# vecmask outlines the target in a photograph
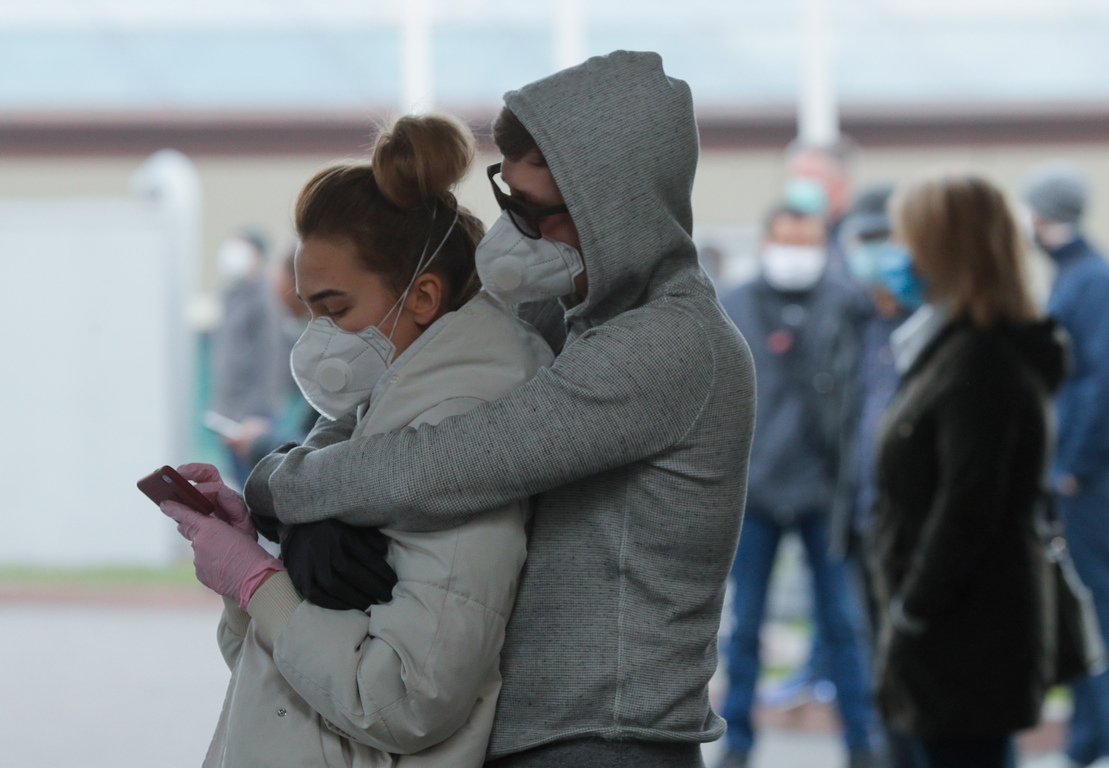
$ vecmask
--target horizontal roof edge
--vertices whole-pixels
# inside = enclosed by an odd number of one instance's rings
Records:
[[[361,153],[368,147],[375,126],[396,112],[385,108],[371,113],[339,112],[87,112],[6,113],[0,116],[0,152],[7,156],[60,155],[143,155],[167,146],[190,153],[209,155],[292,155]],[[865,147],[976,144],[1053,143],[1109,141],[1109,104],[1089,102],[1022,104],[845,105],[841,112],[841,129]],[[795,135],[795,115],[791,105],[701,110],[698,116],[703,146],[707,149],[783,148]],[[487,129],[496,111],[444,108],[472,124],[484,149],[491,149]]]

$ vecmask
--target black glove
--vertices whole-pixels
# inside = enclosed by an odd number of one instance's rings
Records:
[[[385,558],[388,548],[388,539],[377,528],[355,527],[336,520],[325,520],[304,524],[281,526],[281,556],[294,585],[306,600],[323,608],[342,610],[348,609],[367,610],[370,606],[390,600],[397,577]]]
[[[281,523],[277,518],[264,516],[251,511],[250,514],[251,521],[258,533],[265,538],[272,542],[280,542],[281,532],[283,528],[288,527]]]

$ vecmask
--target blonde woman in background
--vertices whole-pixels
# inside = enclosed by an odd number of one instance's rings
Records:
[[[1012,734],[1037,723],[1046,686],[1042,600],[1043,548],[1034,526],[1034,508],[1052,435],[1047,414],[1051,396],[1063,379],[1065,354],[1053,322],[1039,319],[1023,277],[1018,231],[1002,194],[992,183],[976,176],[945,176],[911,186],[893,202],[895,236],[907,248],[900,276],[905,291],[920,290],[928,302],[893,335],[894,352],[904,378],[880,428],[877,463],[879,491],[871,553],[879,604],[883,606],[876,662],[879,705],[891,726],[911,737],[920,762],[930,768],[1000,768],[1014,763]]]

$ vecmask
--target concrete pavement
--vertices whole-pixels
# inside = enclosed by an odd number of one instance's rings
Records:
[[[87,605],[50,602],[0,603],[0,766],[29,768],[199,768],[221,707],[228,674],[214,642],[214,630],[220,607],[217,599],[194,605],[169,607],[150,605]]]
[[[15,591],[0,589],[0,765],[29,768],[199,768],[222,703],[229,674],[216,648],[214,634],[221,602],[203,590],[130,590],[110,595],[99,591]],[[845,755],[834,730],[834,717],[818,708],[791,714],[765,714],[752,768],[840,768]],[[1051,765],[1051,757],[1028,755],[1023,764],[1029,768]],[[703,751],[710,767],[719,756],[720,744],[708,744]]]

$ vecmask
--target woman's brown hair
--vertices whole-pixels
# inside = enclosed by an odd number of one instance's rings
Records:
[[[388,287],[399,297],[415,276],[421,257],[428,258],[442,242],[441,250],[423,271],[439,276],[446,286],[441,312],[455,310],[471,298],[480,287],[475,270],[474,253],[485,231],[479,219],[458,204],[450,189],[465,175],[476,153],[472,132],[459,121],[444,115],[403,116],[376,137],[371,163],[344,163],[322,170],[305,185],[296,203],[295,226],[299,238],[347,239],[354,244],[358,258],[366,269],[382,277]]]
[[[915,267],[928,286],[930,300],[947,301],[953,314],[967,314],[976,325],[989,326],[1001,320],[1018,321],[1034,318],[1036,309],[1027,286],[1018,229],[1002,192],[987,179],[972,175],[939,177],[921,182],[896,195],[893,204],[896,233],[912,253]]]

